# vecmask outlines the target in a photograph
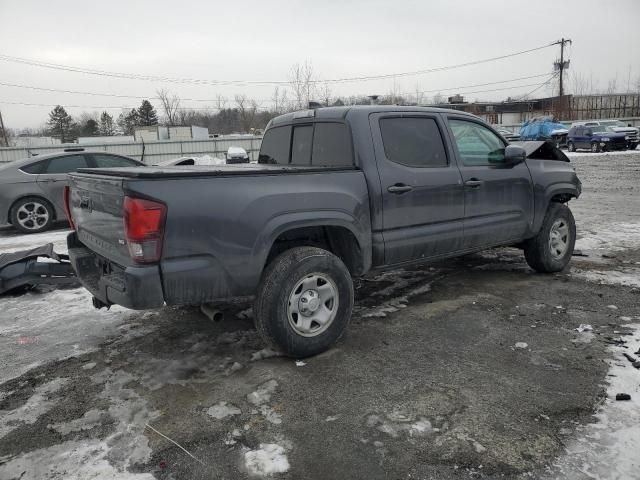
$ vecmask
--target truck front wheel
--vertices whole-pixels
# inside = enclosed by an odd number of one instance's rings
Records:
[[[289,356],[301,358],[321,353],[331,347],[343,334],[350,321],[354,296],[352,279],[348,270],[342,261],[329,251],[314,247],[295,247],[284,252],[274,259],[265,269],[255,302],[254,314],[257,330],[266,342],[274,346]]]
[[[525,242],[524,251],[526,260],[530,267],[541,273],[550,273],[562,271],[567,266],[572,256],[576,238],[576,230],[574,218],[569,208],[564,204],[554,202],[549,205],[541,228],[537,235]]]

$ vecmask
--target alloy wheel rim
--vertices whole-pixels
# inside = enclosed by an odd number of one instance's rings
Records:
[[[36,230],[41,228],[49,221],[49,213],[46,207],[42,204],[38,202],[28,202],[21,205],[17,212],[17,222],[24,228],[30,230]]]

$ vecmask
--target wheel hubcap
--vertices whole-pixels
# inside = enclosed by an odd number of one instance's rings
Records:
[[[49,214],[47,208],[42,204],[38,202],[29,202],[20,206],[17,212],[17,219],[19,224],[26,229],[35,230],[43,227],[49,221]]]
[[[315,273],[306,276],[296,284],[289,295],[288,306],[288,318],[290,326],[301,336],[312,337],[320,334],[327,330],[335,318],[338,307],[338,290],[335,284],[327,275]]]
[[[564,256],[568,248],[570,237],[568,224],[562,218],[555,221],[550,230],[549,241],[549,245],[551,256],[555,259],[559,259]]]

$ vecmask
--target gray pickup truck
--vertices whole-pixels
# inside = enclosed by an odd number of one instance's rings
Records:
[[[576,236],[574,219],[566,203],[581,194],[581,184],[566,157],[554,147],[538,149],[537,158],[531,158],[523,146],[511,145],[478,117],[452,110],[418,107],[366,106],[326,108],[291,113],[272,119],[265,132],[257,165],[194,167],[85,169],[71,175],[64,202],[74,231],[68,237],[69,255],[78,277],[93,295],[96,308],[116,304],[137,310],[172,305],[195,305],[241,296],[255,296],[254,315],[257,328],[265,340],[290,356],[303,357],[325,351],[340,337],[349,323],[354,297],[352,278],[374,269],[386,269],[456,256],[497,246],[512,245],[522,247],[528,264],[538,272],[562,271],[571,258]]]

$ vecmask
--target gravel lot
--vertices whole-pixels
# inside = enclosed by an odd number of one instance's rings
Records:
[[[356,311],[347,336],[333,350],[303,361],[279,357],[264,349],[252,326],[250,304],[223,304],[224,320],[214,323],[197,309],[173,308],[138,313],[115,307],[108,312],[94,310],[84,289],[42,290],[0,298],[0,479],[190,479],[271,477],[276,478],[414,478],[640,478],[640,374],[621,353],[633,354],[640,346],[640,152],[617,154],[573,154],[571,158],[583,182],[584,196],[570,204],[578,223],[577,253],[568,272],[552,275],[537,275],[527,267],[518,249],[499,249],[427,266],[372,275],[357,282]],[[11,251],[50,241],[63,250],[65,230],[28,237],[6,230],[0,232],[0,251]],[[615,393],[630,393],[632,401],[615,402]]]

